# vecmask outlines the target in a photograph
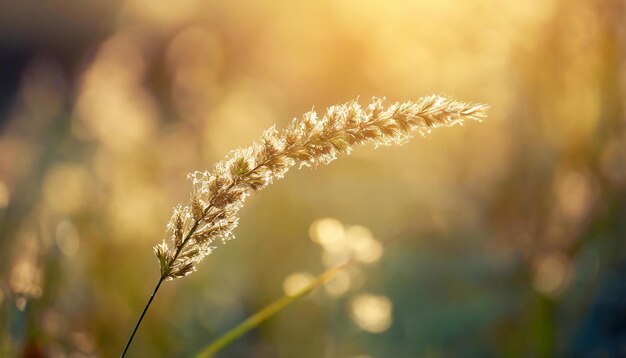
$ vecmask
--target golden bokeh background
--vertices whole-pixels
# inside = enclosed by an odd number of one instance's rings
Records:
[[[188,172],[209,169],[233,148],[248,145],[273,123],[280,127],[313,107],[320,109],[358,97],[384,96],[390,101],[412,100],[434,93],[492,105],[487,121],[438,130],[395,148],[359,148],[351,155],[321,168],[295,170],[267,189],[252,196],[243,210],[236,240],[214,251],[192,276],[164,284],[132,346],[131,356],[188,356],[283,293],[292,294],[324,270],[354,254],[356,262],[330,282],[227,348],[223,357],[386,357],[622,355],[626,353],[626,101],[626,4],[621,0],[514,0],[281,1],[124,0],[83,2],[26,0],[0,3],[0,262],[0,356],[71,357],[118,355],[160,273],[151,247],[162,240],[172,206],[189,199]]]

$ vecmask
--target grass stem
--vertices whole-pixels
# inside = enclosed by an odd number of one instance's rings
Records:
[[[122,358],[125,356],[136,333],[145,315],[155,296],[165,278],[161,276],[147,303],[144,308],[144,309],[137,322],[121,355]]]
[[[316,288],[329,281],[350,263],[350,261],[344,264],[334,267],[326,271],[302,288],[293,294],[289,295],[285,295],[265,307],[241,323],[224,334],[209,345],[204,348],[196,354],[195,358],[206,358],[211,357],[216,353],[233,342],[246,333],[259,325],[294,302],[305,296]]]

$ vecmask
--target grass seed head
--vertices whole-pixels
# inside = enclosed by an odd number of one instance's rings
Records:
[[[216,242],[231,240],[238,223],[238,214],[250,192],[265,188],[275,180],[282,178],[289,169],[297,164],[301,167],[328,164],[342,154],[349,154],[353,146],[370,143],[376,146],[385,146],[405,143],[416,132],[424,135],[434,128],[459,124],[466,120],[483,120],[489,106],[462,102],[445,97],[432,95],[414,102],[410,101],[384,106],[385,98],[374,98],[364,110],[356,100],[328,108],[322,118],[313,110],[294,120],[281,132],[273,126],[264,132],[259,142],[233,151],[210,171],[189,173],[194,189],[189,205],[176,207],[167,228],[171,233],[171,243],[163,242],[153,248],[159,261],[162,277],[169,279],[185,276],[196,270],[197,264],[214,250]]]

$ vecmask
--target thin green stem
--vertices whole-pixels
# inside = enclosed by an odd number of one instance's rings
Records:
[[[144,309],[137,322],[121,355],[122,358],[125,356],[135,335],[135,334],[139,327],[146,313],[156,294],[165,278],[161,276],[147,303],[144,308]]]
[[[246,333],[259,325],[294,302],[305,296],[313,290],[332,279],[338,273],[350,262],[344,264],[330,269],[323,273],[307,285],[292,295],[285,295],[262,309],[235,327],[224,334],[216,340],[196,354],[196,358],[204,358],[211,357],[216,353],[233,342]]]

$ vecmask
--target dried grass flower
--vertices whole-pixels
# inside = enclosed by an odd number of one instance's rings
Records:
[[[365,109],[355,100],[328,108],[325,114],[321,116],[312,110],[298,119],[293,119],[287,127],[280,131],[273,127],[266,130],[259,141],[246,148],[235,149],[211,171],[195,172],[188,176],[194,186],[189,205],[175,207],[168,226],[169,238],[153,248],[160,264],[162,278],[169,280],[187,275],[194,271],[198,263],[215,249],[217,243],[230,240],[238,223],[239,211],[250,193],[265,188],[274,181],[282,178],[290,168],[298,164],[298,168],[330,163],[341,154],[349,154],[354,145],[372,143],[377,147],[405,143],[415,131],[424,135],[434,128],[459,124],[466,120],[481,120],[486,117],[487,105],[466,103],[440,96],[432,95],[413,102],[395,103],[385,108],[383,98],[375,98]]]

